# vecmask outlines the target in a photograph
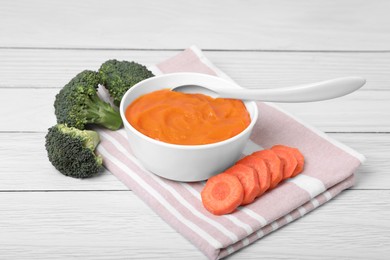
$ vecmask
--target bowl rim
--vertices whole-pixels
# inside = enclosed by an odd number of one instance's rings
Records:
[[[191,76],[208,77],[226,82],[228,86],[241,88],[243,88],[231,81],[215,76],[206,74],[191,72],[178,72],[176,73],[168,73],[151,77],[141,81],[137,83],[125,92],[120,103],[119,110],[124,126],[136,135],[141,138],[149,142],[165,147],[169,148],[173,148],[183,150],[195,150],[213,148],[225,145],[225,144],[233,142],[250,131],[251,131],[258,119],[258,108],[255,101],[247,101],[243,102],[249,105],[253,106],[253,119],[251,116],[251,121],[249,125],[242,131],[238,134],[228,139],[213,143],[208,144],[190,145],[186,145],[174,144],[161,141],[152,138],[142,133],[135,128],[130,124],[126,118],[125,113],[126,108],[124,106],[124,102],[131,93],[142,84],[149,81],[155,80],[159,78],[167,77],[184,76],[186,75]]]

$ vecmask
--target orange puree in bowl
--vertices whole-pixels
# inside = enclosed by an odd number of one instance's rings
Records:
[[[213,98],[209,96],[201,94],[188,94],[171,91],[167,89],[163,89],[146,94],[133,101],[126,109],[126,118],[131,125],[140,132],[154,139],[168,143],[184,145],[196,145],[213,143],[225,140],[238,134],[244,130],[250,123],[250,116],[244,104],[241,100],[218,98]]]

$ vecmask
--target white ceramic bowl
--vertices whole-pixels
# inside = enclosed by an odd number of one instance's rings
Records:
[[[206,87],[209,85],[221,85],[225,87],[233,87],[237,88],[238,86],[230,82],[220,78],[203,74],[195,73],[173,73],[153,77],[140,82],[128,90],[125,94],[120,105],[120,113],[127,133],[129,144],[134,154],[140,161],[146,169],[158,175],[172,180],[189,182],[205,180],[214,175],[223,171],[232,165],[240,156],[248,140],[258,116],[258,110],[254,101],[245,101],[244,103],[251,117],[251,123],[246,129],[237,135],[229,139],[216,143],[201,145],[181,145],[165,143],[151,138],[143,134],[134,128],[127,120],[125,116],[125,111],[129,104],[137,98],[142,95],[161,89],[171,88],[175,86],[188,85],[197,85]]]

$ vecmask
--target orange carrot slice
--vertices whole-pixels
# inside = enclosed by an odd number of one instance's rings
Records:
[[[258,195],[260,191],[260,189],[258,177],[257,172],[252,168],[248,166],[241,164],[236,164],[225,171],[225,173],[230,174],[231,174],[237,177],[241,183],[244,190],[244,197],[242,202],[241,205],[245,205],[250,203],[254,201],[254,200]]]
[[[242,185],[239,179],[235,175],[231,174],[222,173],[209,178],[206,184],[201,193],[202,202],[205,208],[210,212],[215,215],[220,215],[227,214],[232,212],[242,203],[244,196],[244,190]]]
[[[283,180],[290,178],[294,172],[297,166],[297,160],[292,152],[289,151],[284,149],[271,148],[277,155],[281,160],[283,163]]]
[[[282,180],[283,179],[282,162],[274,151],[270,149],[266,149],[268,150],[263,150],[255,152],[251,155],[256,156],[262,158],[265,162],[271,175],[271,182],[270,187],[271,189],[277,186]]]
[[[261,195],[265,192],[267,191],[270,186],[271,177],[266,164],[264,160],[259,157],[254,156],[252,155],[248,155],[238,161],[236,164],[242,164],[251,167],[256,170],[258,176],[260,189],[259,193],[257,197]]]
[[[291,176],[292,177],[294,177],[303,171],[304,167],[304,157],[302,153],[296,148],[283,145],[276,145],[272,147],[272,150],[285,150],[291,153],[295,157],[297,161],[297,165],[294,171]]]

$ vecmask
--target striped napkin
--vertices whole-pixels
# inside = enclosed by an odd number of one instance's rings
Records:
[[[354,172],[364,160],[364,156],[342,144],[330,138],[325,134],[302,122],[272,104],[257,102],[261,117],[255,126],[249,142],[244,150],[244,154],[249,154],[256,150],[268,148],[276,144],[282,144],[299,148],[304,155],[306,160],[305,169],[303,173],[281,184],[276,188],[268,192],[249,205],[240,208],[232,214],[220,216],[214,216],[204,209],[201,200],[200,193],[206,182],[182,183],[168,180],[155,175],[146,170],[136,159],[128,146],[124,129],[116,131],[100,130],[101,142],[97,149],[103,157],[105,167],[150,206],[163,219],[192,243],[210,259],[219,259],[225,257],[289,223],[303,216],[331,199],[354,184]],[[196,47],[192,47],[150,68],[156,74],[179,72],[195,72],[213,75],[229,79],[229,77],[219,70],[202,54],[201,50]]]

